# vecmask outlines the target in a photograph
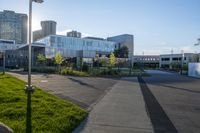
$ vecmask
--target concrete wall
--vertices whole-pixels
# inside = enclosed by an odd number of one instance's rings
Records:
[[[200,63],[189,63],[189,67],[188,70],[189,68],[188,72],[188,76],[200,78]]]

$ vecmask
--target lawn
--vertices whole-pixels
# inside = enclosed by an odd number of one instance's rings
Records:
[[[71,132],[74,128],[78,126],[83,119],[87,116],[87,112],[75,105],[69,102],[47,93],[38,88],[37,87],[32,95],[32,133],[66,133]],[[25,127],[26,123],[25,119],[26,113],[26,95],[24,90],[26,83],[13,77],[9,75],[2,75],[0,72],[0,121],[2,122],[14,130],[15,133],[25,133]]]

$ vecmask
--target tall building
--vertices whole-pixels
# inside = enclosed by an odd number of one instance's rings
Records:
[[[34,31],[33,34],[33,42],[34,42],[40,39],[50,35],[56,35],[56,24],[58,24],[54,21],[50,20],[46,21],[41,21],[41,25],[42,29],[40,30]]]
[[[56,33],[56,22],[54,21],[41,21],[42,33],[42,37],[45,37],[49,35],[55,35]]]
[[[13,11],[4,10],[3,12],[0,12],[0,39],[13,40],[15,40],[15,42],[20,44],[23,43],[27,43],[27,20],[28,18],[26,14],[16,13]]]
[[[33,31],[33,42],[34,42],[42,38],[42,30],[35,30],[37,31]]]
[[[70,31],[72,32],[67,32],[67,37],[74,37],[81,38],[81,33],[76,31]]]

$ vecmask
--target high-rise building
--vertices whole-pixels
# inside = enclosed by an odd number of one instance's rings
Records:
[[[81,38],[81,33],[76,31],[70,31],[72,32],[67,32],[67,37],[74,37]]]
[[[56,24],[58,24],[54,21],[41,21],[42,33],[42,37],[45,37],[49,35],[55,35],[56,33]]]
[[[23,43],[27,43],[27,20],[28,18],[26,14],[16,13],[13,11],[4,10],[3,12],[0,12],[0,39],[13,40],[15,40],[15,42],[20,44]]]
[[[41,25],[42,29],[40,30],[34,31],[33,34],[33,42],[34,42],[40,39],[50,35],[56,35],[56,24],[58,24],[54,21],[50,20],[46,21],[41,21]]]
[[[35,30],[37,31],[33,31],[33,42],[34,42],[42,38],[42,30]]]

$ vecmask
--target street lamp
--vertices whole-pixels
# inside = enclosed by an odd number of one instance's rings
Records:
[[[199,42],[196,44],[193,45],[195,46],[199,46],[200,44],[200,38],[196,40]],[[199,63],[200,61],[200,55],[199,57]],[[197,60],[197,62],[198,62],[198,61]]]
[[[31,60],[31,51],[32,35],[32,2],[41,3],[44,1],[42,0],[29,0],[29,63],[28,68],[29,66],[28,71],[28,85],[26,85],[26,86],[25,90],[26,88],[27,98],[27,107],[26,122],[26,133],[30,133],[32,132],[31,123],[31,94],[33,91],[31,83],[31,63],[32,65]]]
[[[183,70],[184,60],[184,50],[181,50],[182,57],[181,58],[181,74],[183,74]]]
[[[5,73],[5,56],[6,52],[7,51],[3,50],[1,51],[0,51],[2,56],[3,62],[2,61],[3,65],[3,76]]]

